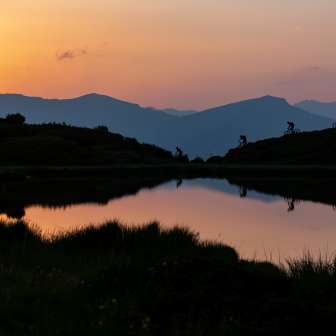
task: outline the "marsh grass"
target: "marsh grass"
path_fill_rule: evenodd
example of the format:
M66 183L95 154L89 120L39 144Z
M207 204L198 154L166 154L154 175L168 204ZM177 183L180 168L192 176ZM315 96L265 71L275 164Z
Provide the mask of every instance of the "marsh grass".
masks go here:
M291 277L296 279L300 279L309 276L319 276L323 275L332 278L336 278L336 258L333 256L324 255L320 254L318 257L314 257L309 251L306 251L302 258L298 259L288 259L287 262L288 271Z
M5 335L231 335L249 334L258 335L281 335L294 332L299 333L323 332L333 325L336 311L335 259L314 261L310 255L300 260L288 261L287 269L265 262L241 260L234 249L218 243L202 242L196 234L184 228L163 229L157 222L137 227L126 227L115 221L106 223L99 227L91 227L58 236L50 240L42 239L40 233L22 221L10 224L5 222L0 223L0 334Z

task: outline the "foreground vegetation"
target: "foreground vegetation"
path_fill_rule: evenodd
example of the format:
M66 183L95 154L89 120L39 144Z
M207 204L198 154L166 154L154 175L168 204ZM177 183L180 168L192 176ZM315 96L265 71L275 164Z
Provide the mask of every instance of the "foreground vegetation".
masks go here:
M268 263L241 260L234 249L223 245L201 242L195 234L183 229L162 230L156 222L144 227L130 229L112 221L98 228L90 228L49 241L44 240L23 222L18 222L14 225L0 224L0 335L220 335L282 335L296 332L302 334L306 332L320 334L333 326L336 309L336 262L315 263L308 257L301 261L292 261L285 270Z

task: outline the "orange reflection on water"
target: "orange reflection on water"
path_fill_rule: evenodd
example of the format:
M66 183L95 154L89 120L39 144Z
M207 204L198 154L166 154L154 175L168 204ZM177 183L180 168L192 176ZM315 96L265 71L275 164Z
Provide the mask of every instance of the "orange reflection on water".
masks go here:
M336 213L328 206L310 203L300 203L293 212L287 212L287 204L283 200L265 201L248 198L242 199L235 195L211 189L199 185L187 184L176 190L170 183L152 190L144 190L134 196L129 196L114 200L103 206L92 204L78 205L63 209L51 209L34 206L26 209L26 220L40 228L44 234L55 234L87 226L91 224L98 225L109 219L117 219L128 225L137 225L147 223L153 220L159 220L164 227L183 226L200 233L201 239L219 241L237 248L241 255L245 257L263 259L267 258L277 262L279 258L295 257L300 256L309 249L313 254L325 253L332 254L336 249L336 226L335 219Z

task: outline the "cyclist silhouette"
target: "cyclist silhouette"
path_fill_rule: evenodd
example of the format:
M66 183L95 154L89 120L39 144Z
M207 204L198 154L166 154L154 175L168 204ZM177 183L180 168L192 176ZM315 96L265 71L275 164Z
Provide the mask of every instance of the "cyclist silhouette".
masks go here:
M284 198L288 205L288 207L287 211L290 212L294 211L296 208L296 207L300 202L301 201L293 197L284 197Z
M287 120L288 127L287 131L290 133L293 133L294 132L295 126L294 122L288 121Z
M296 202L295 198L289 198L291 199L287 199L288 206L288 210L286 211L291 212L295 210L295 206Z
M179 179L176 184L176 188L178 189L183 183L183 180L181 179Z
M239 193L241 198L245 198L247 195L247 188L243 186L240 186L240 190Z
M244 135L240 135L239 146L242 147L246 145L247 145L247 137Z
M176 150L177 156L181 158L183 155L183 151L177 146L176 145Z

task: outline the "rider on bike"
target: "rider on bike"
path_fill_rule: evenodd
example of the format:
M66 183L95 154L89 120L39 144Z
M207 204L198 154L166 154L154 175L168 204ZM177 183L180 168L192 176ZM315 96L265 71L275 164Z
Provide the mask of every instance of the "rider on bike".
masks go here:
M288 121L287 120L288 127L287 131L290 133L293 133L294 132L295 126L294 122Z
M183 152L177 145L176 147L176 151L177 157L181 158L183 156Z
M242 147L246 145L247 145L247 137L244 135L240 135L240 139L239 141L240 147Z

